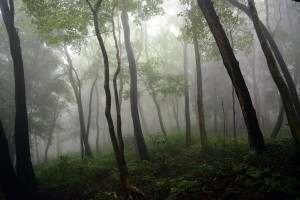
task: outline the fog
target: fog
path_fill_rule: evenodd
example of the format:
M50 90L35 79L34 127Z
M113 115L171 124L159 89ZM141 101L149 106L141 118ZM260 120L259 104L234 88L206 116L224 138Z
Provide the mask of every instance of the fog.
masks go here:
M16 19L16 24L19 30L25 70L26 95L29 124L30 141L33 164L38 164L43 162L46 146L50 139L48 156L51 161L61 155L80 153L80 125L78 115L78 108L72 87L68 75L68 61L61 44L56 41L49 41L49 37L54 37L52 32L41 31L20 8L24 6L17 2ZM176 1L166 0L162 5L164 15L151 17L148 21L134 22L134 15L129 15L131 34L131 41L137 65L139 110L140 118L144 137L149 137L154 134L162 133L156 106L151 96L154 92L149 89L150 80L152 87L157 88L156 95L161 111L162 121L167 134L185 134L185 119L184 94L182 90L176 93L159 89L160 78L151 82L151 75L145 84L145 72L141 71L141 66L150 58L159 58L159 66L153 69L155 73L163 76L172 75L183 75L183 36L186 26L186 19L180 14L188 10L186 4ZM231 43L235 43L235 53L238 60L254 106L261 129L266 137L271 133L277 120L281 103L280 96L268 69L265 57L250 19L240 11L232 7L234 16L238 16L238 20L242 20L243 24L235 24L221 15L219 16L227 33L231 32L233 36ZM203 103L205 120L208 137L225 134L229 137L234 135L234 125L238 136L246 136L247 132L242 113L236 94L232 95L233 87L210 32L205 38L198 37L201 56ZM70 55L73 65L73 77L75 81L75 86L81 86L81 95L85 126L88 122L90 94L95 76L98 72L98 77L92 94L89 141L93 152L96 152L97 128L96 120L97 110L97 100L99 104L99 148L103 149L111 145L108 127L104 112L105 108L104 75L103 58L95 35L94 26L90 23L87 27L88 34L78 40L68 43L66 48ZM299 94L299 39L300 32L298 3L285 0L271 0L269 4L269 21L266 23L266 9L263 1L256 1L259 16L262 22L267 25L282 54L295 83L296 88ZM12 61L10 54L7 34L1 17L0 25L0 114L8 139L12 144L14 125L14 83ZM129 68L122 29L121 12L117 11L114 16L118 40L120 46L122 83L117 79L118 87L122 84L121 103L122 129L124 138L133 135L134 131L130 108L129 93L130 87ZM192 133L199 141L199 130L197 104L197 88L194 46L191 38L187 38L188 91L189 91ZM107 24L103 33L103 37L108 53L110 65L110 86L112 97L112 106L111 111L115 126L117 117L113 91L112 79L117 66L115 56L116 52L111 31L111 25ZM182 84L180 79L175 82L170 82L168 88ZM288 122L284 119L282 128L289 132ZM235 126L233 119L233 106L235 110ZM52 128L54 134L49 137ZM97 99L96 90L100 99ZM220 12L220 7L215 8Z

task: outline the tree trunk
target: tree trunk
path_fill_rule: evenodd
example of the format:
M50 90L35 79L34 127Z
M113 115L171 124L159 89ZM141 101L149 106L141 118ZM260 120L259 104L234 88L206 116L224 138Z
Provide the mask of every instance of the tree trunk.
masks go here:
M156 107L159 120L159 125L160 123L161 130L164 136L168 135L167 134L167 133L164 126L163 121L161 114L160 106L154 93L153 95L151 95Z
M197 105L198 111L199 121L198 121L200 129L200 133L201 145L203 153L208 156L210 153L210 148L208 142L205 124L205 119L203 101L202 75L201 68L201 62L199 46L198 40L197 36L195 32L197 30L193 30L193 38L194 50L196 62L197 82ZM193 18L192 23L193 29L195 29L196 23Z
M91 115L92 111L92 103L93 93L95 86L96 83L98 78L98 71L97 69L97 73L93 82L92 85L90 92L89 105L88 117L87 128L87 132L86 130L87 135L87 139L89 138L90 128Z
M8 34L11 54L13 62L14 73L15 81L15 108L16 106L15 115L15 135L16 157L17 158L16 169L18 178L23 186L31 191L36 191L38 186L31 160L30 147L29 135L28 126L28 120L26 102L25 82L23 62L19 36L15 27L14 20L14 5L13 1L9 1L9 6L7 0L0 0L0 5L2 17Z
M75 97L78 109L78 113L80 128L81 148L83 148L82 150L82 154L83 154L89 158L93 158L93 155L89 144L88 139L87 133L85 127L85 123L83 109L81 95L81 84L76 72L73 66L73 63L68 51L67 47L64 43L63 49L63 53L65 54L68 65L68 74L71 85L75 94ZM75 72L78 83L78 86L76 85L73 74L73 70Z
M179 120L178 114L179 116L178 109L178 101L176 97L174 96L170 97L172 98L172 104L173 112L176 123L178 133L181 133L180 125ZM175 98L175 103L174 101Z
M236 116L235 103L235 99L234 88L232 85L232 105L233 119L233 134L235 139L237 138L236 127Z
M277 120L274 128L271 133L270 138L272 140L276 140L277 137L281 127L282 127L283 120L284 116L284 108L282 104L281 104Z
M298 119L296 111L293 105L291 95L285 81L284 80L281 75L280 71L278 70L276 62L271 50L268 45L268 44L261 27L259 18L253 0L248 0L249 9L251 14L251 18L253 22L257 35L266 58L269 70L278 89L280 93L285 110L286 114L291 130L294 140L295 144L299 145L300 143L300 122Z
M137 89L137 69L135 59L132 48L130 38L130 28L129 26L127 8L125 7L124 6L121 16L123 26L124 34L125 47L126 49L129 66L130 76L130 94L131 112L134 129L135 138L136 138L139 156L140 161L141 160L149 160L149 157L141 126L139 116L137 102L138 104ZM125 0L122 1L126 4Z
M98 0L94 6L94 7L90 4L89 0L86 0L92 12L96 35L100 46L103 58L104 66L104 88L106 96L105 116L107 120L109 131L114 153L121 182L123 186L129 194L133 193L138 194L142 194L135 186L131 184L129 180L129 176L127 166L124 155L123 148L124 148L122 138L121 132L119 132L121 129L120 124L121 126L120 115L120 109L118 112L118 118L117 137L116 135L112 118L111 113L111 95L109 85L109 62L107 53L102 36L101 35L98 22L98 15L100 6L102 1ZM118 65L118 69L114 76L114 90L116 97L117 97L116 92L117 94L116 81L120 65ZM118 106L120 101L116 98L116 105ZM118 48L116 46L117 50L118 57L119 55ZM120 62L119 57L117 62ZM113 25L114 27L114 22ZM115 34L114 37L115 39Z
M242 74L240 70L239 64L236 58L230 45L229 41L219 20L212 3L211 0L197 0L199 6L203 13L215 39L217 44L225 66L233 84L239 101L242 109L244 118L248 133L250 148L253 148L259 151L264 149L264 140L258 122L254 108L251 99L249 92Z
M272 36L268 30L263 23L259 20L260 25L265 36L269 43L270 47L271 47L274 54L282 72L286 82L292 98L293 103L295 107L297 113L298 119L299 121L300 111L300 103L296 88L291 75L279 49ZM235 6L245 13L247 16L251 18L251 14L248 7L240 3L235 0L228 0L231 4Z
M29 198L21 186L14 171L9 152L8 144L2 124L1 119L0 121L0 161L1 159L0 166L0 180L1 188L6 199L9 200L15 200L24 199L29 200Z
M60 95L58 94L56 102L56 106L54 110L53 117L51 121L50 126L48 130L48 137L47 141L46 146L44 157L44 163L48 163L48 151L51 144L53 140L53 134L55 127L56 122L60 114L61 110L62 109L57 107L59 106L58 103Z
M142 106L140 102L140 100L138 100L138 107L140 114L142 123L144 128L145 134L149 134L149 132L147 124L145 119L143 110Z
M36 164L39 164L40 162L39 158L39 154L37 140L37 136L38 135L34 134L34 141L35 145L36 157Z
M96 131L97 129L96 134L96 152L98 153L100 152L99 141L100 128L99 127L99 114L100 108L99 110L100 104L100 102L98 90L97 83L96 84L96 102L97 100L96 105Z
M187 42L184 42L183 47L183 63L184 75L185 81L184 79L185 84L184 91L185 111L185 116L186 134L186 145L188 148L191 144L191 124L190 117L189 92L188 77L187 60Z

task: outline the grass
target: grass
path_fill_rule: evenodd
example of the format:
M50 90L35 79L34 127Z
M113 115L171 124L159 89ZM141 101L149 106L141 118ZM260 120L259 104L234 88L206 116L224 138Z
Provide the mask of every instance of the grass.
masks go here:
M247 140L241 137L236 140L227 138L224 146L223 137L215 137L209 139L215 156L208 160L204 160L198 142L194 138L194 145L186 149L184 135L170 134L165 138L158 134L146 137L151 161L137 162L132 137L125 138L127 164L133 181L146 195L144 199L155 200L166 199L170 200L193 199L296 199L300 197L300 149L292 144L291 138L282 135L278 143L268 143L266 152L258 154L249 150ZM62 199L83 200L121 199L123 191L119 179L112 150L108 149L90 160L80 160L79 156L62 156L48 166L40 166L36 168L37 177L42 187Z

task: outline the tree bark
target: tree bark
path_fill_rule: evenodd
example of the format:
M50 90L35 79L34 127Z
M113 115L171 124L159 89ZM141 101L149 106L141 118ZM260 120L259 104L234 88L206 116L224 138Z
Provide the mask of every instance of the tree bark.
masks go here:
M282 127L283 120L284 116L284 108L282 104L281 104L277 120L274 128L271 133L270 138L271 140L275 140L277 137L281 127Z
M74 92L77 105L78 109L78 113L80 128L80 138L81 142L82 154L84 153L84 156L86 156L89 158L93 158L93 156L88 140L88 138L85 126L84 114L83 109L81 95L81 84L79 79L73 66L73 63L68 51L67 47L64 43L63 48L63 53L65 54L68 65L68 74L70 82ZM78 80L78 86L76 85L73 74L73 70L75 72L77 80Z
M297 113L298 119L299 121L300 115L300 103L296 88L291 75L285 62L281 54L277 45L274 40L274 39L271 34L262 22L259 20L260 25L265 36L274 54L282 72L286 82L292 98L293 103ZM231 4L238 8L242 11L250 18L251 18L251 14L248 7L240 3L235 0L228 0Z
M145 134L149 134L149 132L147 124L145 119L143 110L142 106L140 102L140 100L138 100L138 107L141 118L142 123L144 128Z
M89 105L88 117L87 128L87 132L86 130L87 135L87 139L89 138L90 128L91 115L92 111L92 103L93 93L95 86L96 83L98 78L98 71L97 69L97 73L93 82L92 85L90 92Z
M135 59L132 48L130 38L130 29L128 19L128 15L126 6L124 6L121 16L123 26L124 34L125 47L126 49L129 66L130 76L130 96L131 112L134 129L135 138L136 138L139 156L140 161L141 160L149 160L149 157L148 152L142 131L141 125L140 122L137 102L138 104L137 89L137 69ZM124 5L126 5L126 1L124 0L123 1Z
M167 133L164 126L163 121L161 114L160 106L154 93L153 95L151 95L153 100L156 107L159 120L159 125L160 123L161 130L164 136L168 135L167 134Z
M239 63L236 58L230 45L229 41L219 20L212 3L211 0L197 0L199 6L202 11L215 39L221 55L222 56L224 65L230 77L238 98L240 104L243 112L243 115L247 128L250 147L255 149L259 151L264 149L264 140L258 122L256 115L249 92L242 74L240 70Z
M100 108L99 110L100 104L99 106L100 102L98 89L97 84L97 82L95 87L96 91L96 102L97 100L96 105L96 152L98 153L100 152L99 141L100 130L99 125L99 114Z
M170 97L172 98L172 104L173 112L176 123L178 133L181 133L180 125L179 120L178 103L178 101L176 97L174 96ZM175 98L175 103L174 101Z
M259 18L253 0L248 0L249 9L251 14L251 18L263 51L265 55L267 62L269 70L278 89L280 93L283 104L293 137L296 145L300 145L300 122L298 119L298 117L292 101L291 95L287 86L286 83L281 75L281 74L277 67L276 61L268 44L261 27Z
M1 12L6 29L8 34L9 40L10 49L13 62L14 73L15 81L15 108L16 106L15 115L15 136L16 158L17 158L16 167L17 175L23 187L31 191L36 191L38 186L37 180L34 171L31 160L30 147L28 124L27 108L26 103L26 97L25 84L24 69L20 41L14 22L14 5L13 0L9 1L9 6L7 0L0 0L0 4Z
M203 151L205 155L209 155L210 153L210 148L208 142L205 124L205 119L203 101L203 93L201 65L201 60L200 55L199 44L196 33L195 34L196 30L194 30L193 31L193 38L194 50L196 62L197 82L197 105L198 111L199 121L198 121L200 129L200 135L202 151ZM196 23L193 18L192 21L193 30L196 26Z
M9 152L9 149L8 144L2 124L1 119L0 122L0 161L1 159L0 166L0 180L1 188L6 199L10 200L14 200L25 199L29 200L29 198L21 186L14 171Z
M188 74L187 63L187 42L184 42L183 47L183 62L184 76L185 80L184 81L185 85L184 90L185 111L185 116L186 134L186 145L188 148L191 144L191 128L190 113L189 96Z
M109 62L107 53L105 45L99 29L98 18L99 9L102 2L102 0L98 0L94 6L94 7L90 4L89 0L86 0L92 12L93 16L94 25L97 38L99 43L103 58L104 66L104 88L106 96L105 114L107 121L111 140L116 161L120 179L123 187L124 187L130 196L132 192L133 193L138 194L142 194L135 186L130 183L129 179L129 175L124 155L123 149L124 147L122 143L120 132L117 132L118 135L116 135L112 118L111 113L111 95L109 85ZM119 73L115 73L114 78L116 84L117 74ZM117 97L116 100L116 105L120 105ZM114 91L116 95L117 89L115 86ZM120 122L118 120L119 124L120 126ZM119 54L119 52L116 53ZM116 130L119 131L121 130Z

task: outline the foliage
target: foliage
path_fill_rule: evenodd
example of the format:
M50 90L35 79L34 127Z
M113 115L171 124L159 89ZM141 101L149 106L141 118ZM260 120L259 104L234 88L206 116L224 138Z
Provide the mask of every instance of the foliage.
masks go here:
M184 149L184 135L174 134L168 134L166 138L155 134L146 139L152 159L150 162L146 161L140 162L134 159L134 151L129 150L135 146L129 137L125 139L127 149L126 157L128 161L128 167L133 180L138 183L145 193L148 199L199 199L199 197L206 199L229 198L258 199L266 198L271 199L278 197L282 199L299 197L300 173L298 165L295 162L293 155L299 154L299 149L289 146L293 140L289 137L289 143L272 150L267 146L266 152L262 154L257 154L249 151L246 139L240 138L236 141L228 138L226 142L226 157L218 156L209 160L204 160L201 154L201 148L199 144L193 145L188 149ZM117 171L111 150L107 150L94 159L81 161L78 157L68 157L64 156L49 166L45 167L40 167L37 169L39 180L45 188L58 195L74 199L119 199L123 191L120 186ZM223 140L218 137L210 138L215 155L223 155ZM163 149L165 157L164 168L162 168L161 155Z

